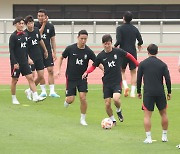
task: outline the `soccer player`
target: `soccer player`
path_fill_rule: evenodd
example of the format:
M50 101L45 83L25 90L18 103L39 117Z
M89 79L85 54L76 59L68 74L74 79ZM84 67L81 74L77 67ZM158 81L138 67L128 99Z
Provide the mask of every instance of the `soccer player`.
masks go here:
M66 71L66 96L64 104L65 107L68 107L72 102L73 104L76 94L76 89L78 89L80 100L80 105L81 113L80 124L85 125L83 126L87 125L87 123L85 119L86 115L87 108L87 104L86 95L88 91L87 80L88 79L82 79L82 76L86 70L88 66L89 60L95 61L96 57L94 53L86 44L88 36L88 34L86 30L83 30L79 31L77 39L78 39L77 43L71 45L66 48L62 54L61 58L60 56L59 66L59 70L58 74L60 72L61 66L64 58L68 58L67 66Z
M103 91L106 108L106 111L111 120L113 121L114 125L116 125L116 120L113 114L113 111L111 107L111 98L112 98L117 109L116 111L120 122L123 122L124 119L122 113L120 100L121 92L122 88L121 87L122 78L121 73L121 65L122 59L126 57L127 58L133 61L137 67L138 63L137 60L130 54L127 52L121 49L115 48L112 47L112 39L111 35L107 34L102 37L102 41L104 49L104 50L99 53L96 59L96 60L90 68L85 72L83 76L84 78L90 73L97 67L101 64L104 66L104 75L102 79L103 83Z
M47 11L43 9L40 9L38 12L37 19L38 17L38 22L35 22L35 27L38 27L42 38L45 44L48 51L48 57L47 59L43 58L44 65L48 72L48 81L50 89L50 91L49 96L54 97L60 97L59 95L55 93L54 88L54 61L57 59L56 54L56 47L55 34L55 30L54 26L50 23L48 21ZM45 85L45 81L43 78L40 82L40 86L42 91L40 95L44 97L48 95L47 94ZM41 47L41 49L43 55L43 50Z
M25 23L27 27L28 28L24 31L28 34L28 52L30 59L31 68L34 73L35 69L37 72L37 78L35 80L35 84L38 85L42 79L43 81L44 79L44 68L43 57L45 58L46 60L48 57L48 52L45 45L43 39L42 41L41 36L38 28L36 27L34 27L34 20L33 16L29 15L25 17ZM31 92L30 88L28 89L26 89L25 92L27 96L28 99L31 100ZM41 55L40 44L43 49L44 53L44 56ZM32 59L32 63L31 61Z
M138 41L137 47L139 51L141 51L143 42L141 35L139 31L136 27L131 24L131 19L132 21L133 16L131 12L128 11L124 13L123 18L123 24L122 26L118 26L116 30L116 40L117 40L114 46L116 47L119 45L120 48L126 51L127 51L134 56L135 59L137 59L137 55L136 46L135 44L137 39ZM135 97L136 81L136 67L134 63L127 58L124 58L122 64L122 75L124 90L124 95L126 98L129 94L129 88L126 80L126 76L125 73L127 65L129 65L130 72L131 76L131 88L130 97Z
M29 66L28 61L27 45L28 37L27 33L24 32L24 20L22 17L18 17L13 21L13 25L15 25L16 29L11 35L9 41L10 60L11 66L11 76L12 78L11 85L12 103L15 104L20 104L16 97L16 84L17 84L20 73L24 76L25 76L29 84L29 86L33 93L33 101L38 101L46 99L43 97L38 96L38 95L35 84L33 79L32 72Z
M142 95L141 94L141 87L142 79L143 77L144 84L143 91L144 89L143 99L143 103L142 108L144 111L144 126L146 134L146 138L143 143L152 143L151 132L151 119L152 113L154 110L155 103L159 111L161 117L162 133L162 139L163 143L168 141L167 135L168 125L168 119L166 111L167 103L165 93L164 91L163 78L165 78L168 93L167 95L167 99L170 100L171 98L171 83L170 76L167 65L159 59L156 56L158 52L158 48L156 44L151 44L147 47L148 55L149 57L140 63L139 66L137 73L137 93L139 98L141 99Z

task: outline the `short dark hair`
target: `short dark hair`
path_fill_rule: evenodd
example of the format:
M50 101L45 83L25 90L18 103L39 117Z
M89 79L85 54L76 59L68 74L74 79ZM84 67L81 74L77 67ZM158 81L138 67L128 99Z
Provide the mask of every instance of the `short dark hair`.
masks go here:
M43 14L47 15L47 10L45 9L39 9L38 13L45 13Z
M126 11L123 16L125 21L128 23L130 23L133 18L133 16L132 12L128 11Z
M32 15L27 15L29 16L26 16L24 20L25 22L26 25L28 22L34 22L34 19Z
M147 48L148 53L150 53L152 55L156 55L158 52L158 46L154 44L150 44Z
M13 26L14 25L19 22L22 21L24 21L23 17L16 17L13 22Z
M81 35L87 35L88 37L88 32L85 30L80 30L78 33L78 37Z
M109 41L112 42L112 38L110 34L106 34L104 35L103 35L102 39L102 43L109 42Z

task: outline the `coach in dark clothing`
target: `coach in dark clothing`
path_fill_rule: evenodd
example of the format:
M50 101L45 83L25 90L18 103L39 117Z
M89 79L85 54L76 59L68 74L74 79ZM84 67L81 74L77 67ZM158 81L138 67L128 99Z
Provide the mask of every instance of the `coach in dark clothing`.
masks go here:
M151 120L152 110L153 112L155 103L157 107L161 116L162 130L163 128L162 137L162 141L167 143L168 139L167 138L168 120L166 112L167 103L164 89L163 80L165 78L168 93L167 95L167 99L170 100L171 96L171 81L170 76L167 65L155 56L158 52L158 47L154 44L150 44L147 49L149 57L140 63L137 74L137 89L138 97L140 98L142 97L141 92L141 87L142 79L143 77L144 84L143 91L144 89L143 96L143 103L142 108L144 111L144 125L146 133L146 137L147 137L144 142L145 143L152 143L151 134Z
M139 51L141 50L141 46L143 43L143 41L141 35L139 31L136 27L131 24L131 19L132 21L133 16L131 12L128 11L124 13L123 18L123 25L117 27L116 32L116 40L117 40L114 46L116 47L119 45L120 48L128 52L132 55L133 55L135 59L137 59L136 44L136 40L138 40L138 42L137 47ZM136 66L132 61L127 58L125 58L124 60L123 58L122 69L122 75L124 90L124 95L126 98L129 94L129 88L126 81L125 71L128 64L131 74L131 91L130 95L131 97L135 97L136 75Z

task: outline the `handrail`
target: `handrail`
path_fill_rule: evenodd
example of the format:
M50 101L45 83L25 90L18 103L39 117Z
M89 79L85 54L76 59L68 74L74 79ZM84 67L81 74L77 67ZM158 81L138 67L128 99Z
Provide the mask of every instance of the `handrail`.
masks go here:
M56 34L67 34L71 35L71 41L73 44L74 40L74 35L78 33L79 32L76 32L74 27L76 22L84 23L91 23L92 27L93 25L93 29L92 31L88 31L89 34L93 34L93 43L96 43L96 35L99 34L103 34L107 33L114 34L116 33L114 28L114 31L107 31L103 32L101 31L97 31L97 27L98 23L102 22L107 23L114 23L111 25L115 25L116 27L120 24L118 23L122 23L124 21L121 19L49 19L49 22L63 22L63 23L67 22L71 26L71 30L67 32L60 31L56 31ZM176 31L164 31L163 28L165 22L172 23L179 23L180 25L180 19L133 19L132 23L137 23L137 26L141 33L142 34L159 34L160 36L160 43L163 43L163 34L180 34L180 31L174 32ZM144 23L158 23L160 27L159 26L159 31L154 32L142 31L141 32L141 28ZM7 22L11 22L15 19L0 19L0 22L3 22L3 31L0 31L0 34L4 34L3 39L4 40L3 43L8 43L6 42L7 38L7 34L10 34L11 32L7 30ZM37 19L34 20L37 21Z

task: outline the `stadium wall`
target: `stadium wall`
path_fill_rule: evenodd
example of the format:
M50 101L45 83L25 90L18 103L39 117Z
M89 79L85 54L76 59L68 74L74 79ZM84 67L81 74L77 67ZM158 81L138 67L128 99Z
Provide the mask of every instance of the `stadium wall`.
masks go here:
M6 1L0 0L0 18L13 18L13 4L53 4L72 5L72 4L76 5L83 4L81 5L88 4L105 5L122 4L180 4L180 1L178 0L158 0L160 1L154 0L149 1L145 0L140 0L136 1L132 0L125 0L127 1L121 0L110 0L112 1L106 0L93 0L89 1L83 0L75 0L77 1L71 0L59 0L61 1L55 0L50 0L52 1L44 0L43 2L39 0L35 1L21 0L10 0Z

